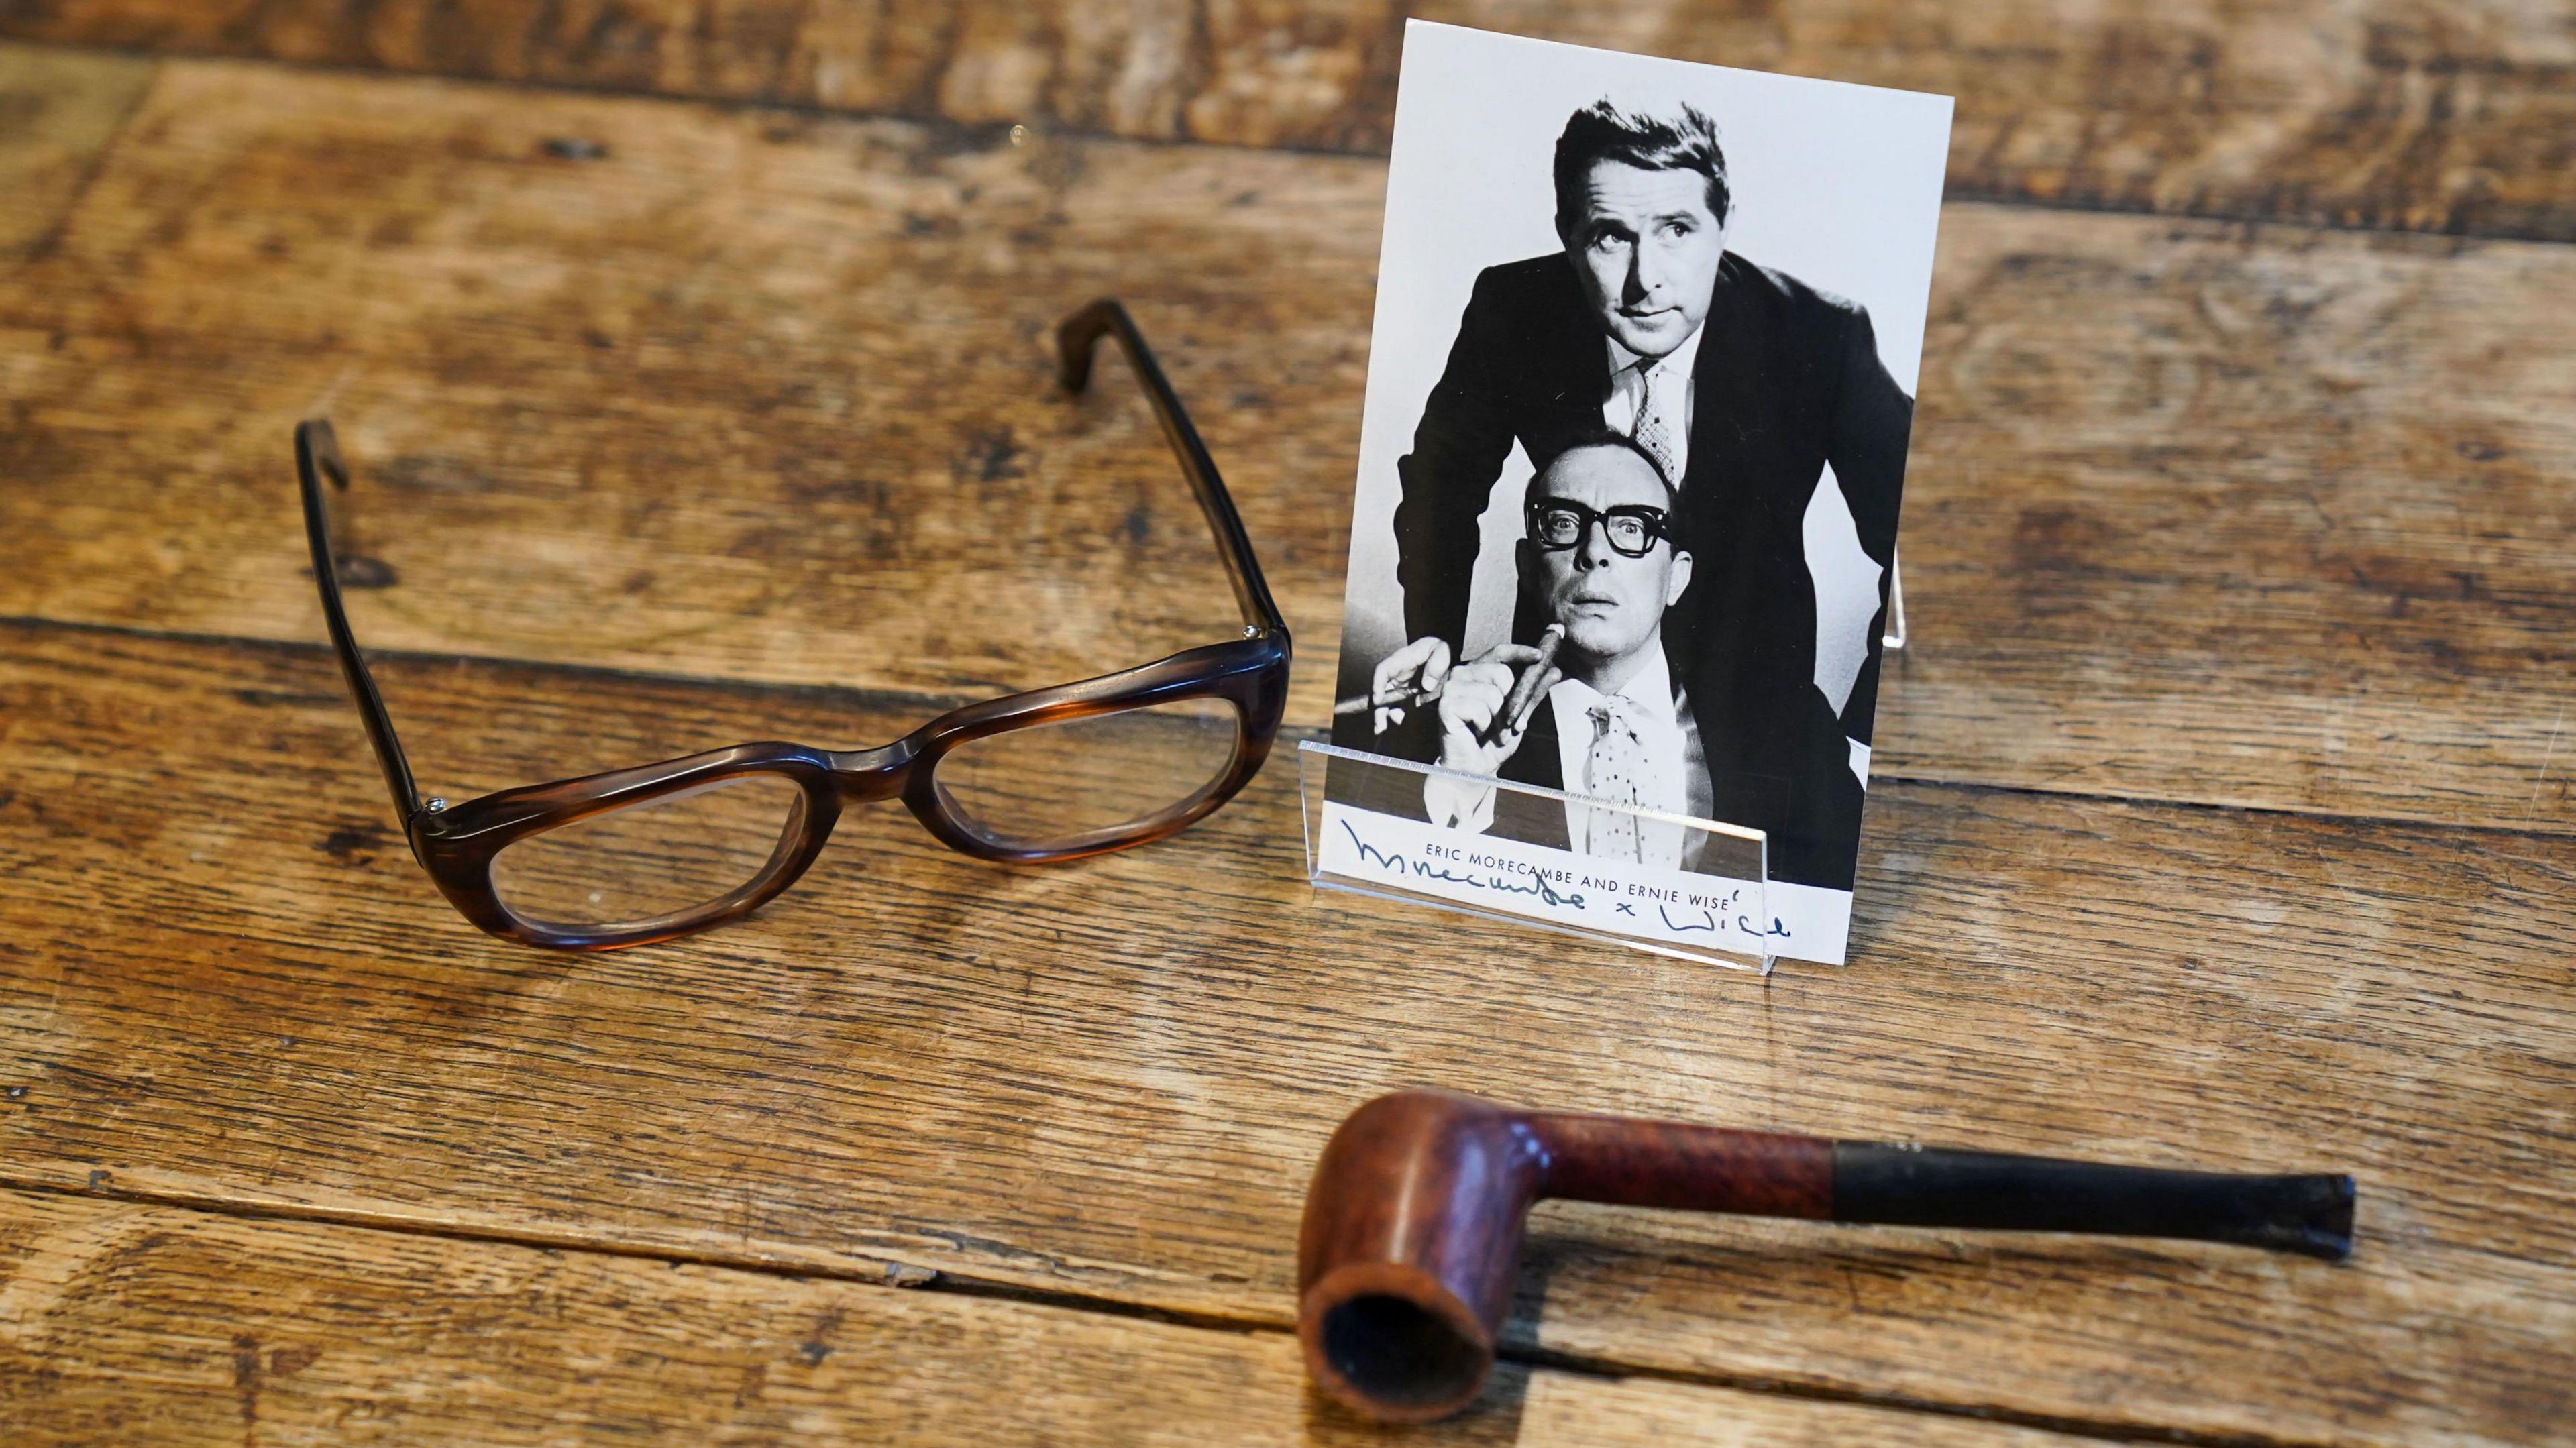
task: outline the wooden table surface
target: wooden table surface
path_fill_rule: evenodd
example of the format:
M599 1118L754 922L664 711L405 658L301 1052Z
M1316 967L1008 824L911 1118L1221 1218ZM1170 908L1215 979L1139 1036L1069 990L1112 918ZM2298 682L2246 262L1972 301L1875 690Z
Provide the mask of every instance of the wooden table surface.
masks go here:
M479 936L436 897L393 829L303 570L288 431L327 411L361 477L349 525L383 581L352 601L427 791L455 796L752 738L877 743L960 698L1085 675L1196 642L1229 611L1212 549L1132 385L1069 402L1048 388L1047 327L1094 294L1129 301L1225 467L1302 647L1290 739L1320 735L1333 663L1401 11L1390 5L770 0L0 0L0 1367L6 1443L1331 1443L2464 1445L2576 1440L2576 23L2564 0L1991 0L1429 5L1434 17L1682 57L1953 92L1960 97L1904 525L1914 641L1888 668L1849 968L1737 975L1339 896L1303 884L1293 758L1173 842L1064 869L1001 870L944 851L894 810L852 819L803 885L744 924L605 957L542 954ZM2342 1266L2208 1247L1542 1208L1497 1380L1474 1413L1432 1430L1376 1431L1306 1388L1291 1335L1294 1226L1314 1153L1350 1106L1402 1083L1758 1127L2239 1169L2350 1169L2361 1183L2357 1254Z

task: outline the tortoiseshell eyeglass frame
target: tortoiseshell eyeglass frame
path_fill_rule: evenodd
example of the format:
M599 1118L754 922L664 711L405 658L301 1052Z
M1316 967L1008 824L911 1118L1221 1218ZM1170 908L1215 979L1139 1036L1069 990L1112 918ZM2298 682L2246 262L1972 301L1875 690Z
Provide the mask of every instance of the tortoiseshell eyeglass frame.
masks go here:
M421 799L385 704L347 622L331 537L325 481L345 490L350 478L328 421L308 420L296 428L296 456L313 571L331 639L415 857L456 910L491 934L533 946L579 950L619 948L662 941L732 920L764 904L796 881L819 856L844 805L899 798L936 839L965 854L1005 863L1058 861L1145 844L1172 835L1225 804L1259 771L1281 722L1292 655L1290 636L1265 583L1253 547L1213 461L1132 320L1118 302L1104 298L1069 315L1058 326L1059 382L1071 394L1086 389L1098 341L1114 335L1142 383L1225 559L1243 619L1242 636L1089 680L1000 697L949 711L883 747L844 752L785 742L751 743L559 782L507 789L452 805ZM701 906L649 919L590 927L535 920L511 911L494 886L492 861L514 842L603 813L741 777L772 775L794 782L802 799L771 857L752 880ZM1230 702L1239 731L1228 766L1195 793L1145 818L1051 842L1008 841L981 832L938 784L939 760L963 744L1005 732L1160 704L1204 698Z

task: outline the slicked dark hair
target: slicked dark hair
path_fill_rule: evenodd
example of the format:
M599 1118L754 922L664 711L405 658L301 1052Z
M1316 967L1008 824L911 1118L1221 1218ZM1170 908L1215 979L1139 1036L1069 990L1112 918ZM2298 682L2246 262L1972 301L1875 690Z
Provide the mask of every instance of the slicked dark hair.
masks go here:
M1652 456L1630 435L1604 425L1592 425L1578 428L1550 439L1544 460L1536 463L1532 478L1533 483L1563 457L1572 452L1597 448L1608 448L1632 453L1647 465L1663 486L1667 516L1677 515L1681 506L1678 488Z
M1593 167L1607 159L1650 170L1695 170L1707 177L1707 205L1721 227L1729 217L1731 197L1725 160L1715 121L1687 102L1671 114L1624 110L1606 97L1574 113L1558 139L1554 161L1557 229L1566 236L1581 214L1583 189Z

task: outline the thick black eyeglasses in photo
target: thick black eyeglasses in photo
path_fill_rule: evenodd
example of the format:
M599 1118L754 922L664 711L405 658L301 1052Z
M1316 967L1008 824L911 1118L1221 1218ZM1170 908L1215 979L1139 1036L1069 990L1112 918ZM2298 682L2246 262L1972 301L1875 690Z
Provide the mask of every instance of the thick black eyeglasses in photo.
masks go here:
M1527 536L1546 551L1562 551L1579 546L1592 526L1599 525L1610 548L1626 557L1639 558L1650 552L1656 542L1670 535L1669 519L1664 509L1642 504L1617 505L1599 512L1575 500L1536 496L1526 503Z
M1282 721L1292 646L1238 513L1202 441L1124 307L1102 299L1066 317L1057 328L1059 383L1072 394L1087 388L1097 343L1114 336L1140 379L1223 554L1241 615L1240 636L1095 678L996 698L943 713L889 744L846 752L787 742L752 743L551 783L522 786L455 803L421 799L393 723L347 621L330 527L329 494L351 482L329 422L313 419L296 428L296 460L313 571L332 642L414 856L448 900L476 926L503 938L545 948L606 949L662 941L743 916L791 886L819 856L844 805L899 799L934 837L958 851L995 862L1054 862L1144 844L1175 833L1225 804L1259 771Z

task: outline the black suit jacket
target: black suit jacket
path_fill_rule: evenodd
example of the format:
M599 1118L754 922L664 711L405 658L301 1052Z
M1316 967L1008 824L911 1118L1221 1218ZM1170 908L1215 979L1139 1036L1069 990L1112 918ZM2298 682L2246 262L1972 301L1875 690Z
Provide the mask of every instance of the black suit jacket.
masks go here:
M1912 403L1881 364L1866 310L1730 253L1722 261L1696 360L1692 424L1680 532L1696 563L1693 586L1672 613L1667 632L1696 708L1724 818L1772 832L1774 875L1848 890L1861 795L1842 738L1869 741L1880 661L1880 622L1872 622L1865 661L1840 718L1815 687L1815 589L1805 561L1802 520L1825 465L1831 463L1867 554L1881 565L1881 620L1892 561ZM1399 462L1402 493L1395 520L1408 637L1439 636L1462 645L1480 516L1514 442L1542 466L1575 433L1598 429L1610 379L1602 334L1566 256L1553 253L1487 269L1478 278L1442 377L1428 398L1411 453Z

